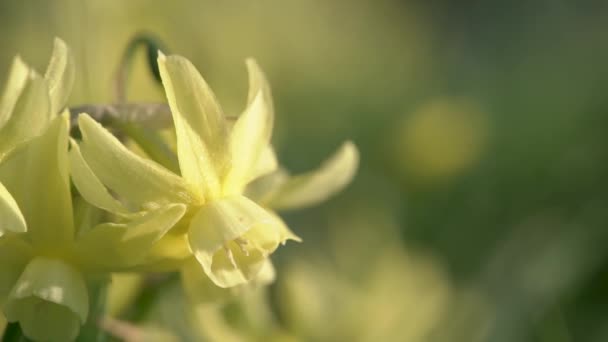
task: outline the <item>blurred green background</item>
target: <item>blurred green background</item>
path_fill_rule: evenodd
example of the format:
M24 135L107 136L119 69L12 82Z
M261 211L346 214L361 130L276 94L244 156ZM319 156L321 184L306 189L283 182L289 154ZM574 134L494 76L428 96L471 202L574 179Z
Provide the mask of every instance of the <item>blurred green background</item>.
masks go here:
M245 104L246 85L245 57L256 57L271 82L277 114L274 142L284 165L296 172L313 168L345 139L353 139L362 152L358 177L346 191L322 206L283 215L304 243L288 245L277 252L278 280L269 290L271 320L287 335L301 340L432 341L608 341L608 141L608 3L604 1L515 1L500 3L477 1L323 1L319 0L197 1L25 1L0 1L0 79L4 80L12 58L16 54L43 71L55 36L63 38L75 51L78 76L71 104L112 102L112 75L129 40L140 31L156 33L172 51L191 59L214 89L228 113L237 114ZM142 52L135 63L129 90L129 101L165 101L162 89L151 79ZM259 313L245 325L228 321L229 328L251 340L261 339Z

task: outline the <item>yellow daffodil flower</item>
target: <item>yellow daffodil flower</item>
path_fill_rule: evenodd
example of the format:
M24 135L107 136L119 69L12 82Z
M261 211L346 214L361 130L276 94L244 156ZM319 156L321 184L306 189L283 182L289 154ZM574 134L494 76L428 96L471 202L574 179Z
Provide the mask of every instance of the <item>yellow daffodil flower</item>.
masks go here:
M131 267L139 262L153 243L157 240L182 217L186 208L180 204L169 205L125 224L107 223L77 231L74 224L68 169L68 114L64 113L51 121L49 127L40 135L14 149L0 164L0 180L5 187L2 193L10 193L12 200L6 203L0 217L1 229L4 234L0 239L0 303L8 322L18 321L26 336L34 340L67 341L75 339L81 325L86 322L89 311L89 302L87 284L91 276L97 276Z
M18 55L14 58L4 90L0 99L0 161L17 146L40 134L48 125L55 115L64 109L66 102L74 81L74 63L69 48L61 39L55 38L53 52L44 77L25 64ZM3 235L3 229L15 232L25 232L24 218L20 215L15 201L5 187L0 183L0 216L4 218L4 224L6 228L0 228L0 236Z
M75 69L73 59L67 46L62 40L55 38L53 52L44 77L37 73L23 62L19 56L15 56L3 94L0 100L0 159L4 158L15 146L42 133L52 119L64 109L75 78Z
M153 161L140 157L127 149L103 127L86 115L80 115L79 125L83 138L79 150L72 149L74 182L84 197L92 204L119 215L159 208L171 203L183 203L189 207L183 221L154 248L161 265L163 258L181 259L181 265L188 264L193 269L190 257L194 257L199 267L216 286L227 288L247 283L256 278L267 262L267 258L279 245L289 239L298 240L276 214L245 195L247 186L260 177L271 174L278 166L270 145L274 114L269 86L263 73L252 59L247 61L250 83L247 107L232 125L222 111L212 91L193 65L184 57L160 55L159 68L173 117L177 138L177 153L181 177L165 169ZM341 188L352 178L357 159L354 145L347 143L337 159L341 166L329 168L336 172L344 172L338 178L345 178L331 185L332 177L327 170L321 172L322 176L312 174L281 183L280 191L272 191L276 203L283 203L274 196L293 197L291 206L312 203ZM330 189L315 189L324 195L312 195L314 184ZM176 252L181 243L187 253Z

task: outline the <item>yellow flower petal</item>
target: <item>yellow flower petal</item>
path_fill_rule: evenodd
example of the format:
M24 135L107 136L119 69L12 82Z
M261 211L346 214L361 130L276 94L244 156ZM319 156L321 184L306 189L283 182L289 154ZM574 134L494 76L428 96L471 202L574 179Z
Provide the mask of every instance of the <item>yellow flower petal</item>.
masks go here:
M122 199L127 200L138 206L138 210L161 207L169 203L189 203L195 201L193 195L181 178L152 161L136 155L125 147L109 132L86 114L80 114L79 119L79 125L83 138L80 146L82 154L89 167L97 176L101 182Z
M32 296L25 299L18 300L10 303L11 317L14 321L19 321L21 329L27 338L36 341L50 341L61 342L72 341L76 339L79 333L81 324L77 315L67 307Z
M19 56L14 58L7 81L0 99L0 127L3 127L4 125L10 117L13 111L19 97L27 81L31 69L25 64Z
M269 144L264 150L254 166L250 176L248 182L249 183L254 180L271 173L278 169L278 162L277 157L273 148Z
M48 84L48 88L50 95L51 113L58 113L65 108L68 99L75 79L75 64L69 48L61 39L55 37L52 55L45 74L45 78Z
M191 62L181 56L165 56L161 54L158 59L160 72L168 101L171 108L177 136L177 151L180 168L183 177L197 188L204 197L211 197L218 196L221 190L221 181L228 167L229 155L226 151L228 144L228 133L224 115L212 91Z
M14 150L0 165L0 180L16 201L27 223L27 238L37 247L61 248L61 244L70 243L73 239L74 232L72 206L68 170L67 150L68 138L68 118L67 113L53 120L46 131L40 136L31 140Z
M174 232L182 229L182 224L188 219L184 219L176 225L175 228L166 234L157 242L151 246L145 258L138 267L134 268L134 270L145 272L167 272L174 271L180 268L184 261L192 257L187 234L182 234Z
M253 282L257 285L270 285L275 281L276 277L276 271L270 259L267 258L261 268Z
M17 204L6 188L0 182L0 236L2 236L5 232L10 231L18 233L23 233L28 229L24 218Z
M255 167L269 144L273 127L274 117L269 86L264 75L254 60L248 59L247 64L250 82L249 99L247 107L243 114L238 118L231 132L230 141L230 149L232 164L225 181L224 188L225 193L232 194L242 192L246 184L258 175L251 171L256 171Z
M282 243L293 235L286 231L282 222L274 215L243 196L235 196L205 204L192 219L189 232L189 242L194 255L209 278L218 286L226 288L246 283L253 279L262 268L265 258L273 252Z
M184 204L172 204L164 208L154 211L138 219L125 224L108 223L97 226L88 231L79 238L76 245L76 252L77 258L83 269L119 270L134 266L140 263L144 258L153 244L159 240L170 229L179 221L185 212L186 208Z
M189 236L191 247L195 250L203 250L212 253L221 249L226 243L243 235L256 225L270 225L275 224L275 219L265 210L250 200L243 196L236 196L210 202L204 205L192 219L190 226Z
M89 309L89 303L87 289L83 278L80 273L70 266L58 260L43 258L36 258L28 263L12 290L5 308L5 314L8 321L13 322L18 321L26 336L35 340L68 341L75 339L78 334L81 325L86 322Z
M247 283L256 277L264 265L265 259L282 243L287 239L295 237L273 213L269 212L243 196L235 196L205 204L192 219L188 236L191 250L207 276L219 287L227 288Z
M245 195L256 202L267 206L270 201L287 181L290 177L287 171L282 168L280 168L259 178L248 184L245 190Z
M50 113L50 103L47 85L45 80L34 72L30 71L25 85L13 109L11 116L2 128L0 136L0 159L4 156L20 143L28 140L41 134L48 125L51 118Z
M102 183L97 176L90 168L81 153L78 144L72 141L69 154L70 164L70 171L73 182L81 196L89 203L97 207L118 215L127 215L129 212L122 204L111 195L106 187Z
M180 272L182 284L188 297L194 304L194 305L206 303L215 303L224 301L233 298L235 294L238 290L234 288L223 288L219 287L201 270L201 266L195 258L191 258L183 264Z
M295 234L291 230L285 222L275 212L269 211L270 214L274 216L277 225L276 226L278 233L279 238L278 239L278 243L285 244L287 240L290 240L298 242L302 242L302 239Z
M266 256L261 250L254 250L246 254L233 242L229 242L225 248L216 252L211 255L204 252L197 254L197 258L205 273L213 282L216 285L223 288L228 288L246 284L256 277L263 266Z
M263 262L255 277L247 284L226 288L219 287L203 272L201 272L201 266L195 258L191 258L183 264L180 273L183 287L189 299L193 302L195 306L199 304L207 304L224 302L233 299L237 296L242 295L244 291L271 284L275 279L275 270L270 259L266 258Z
M324 162L319 169L311 172L291 177L281 185L268 201L267 205L274 209L292 209L310 206L325 200L336 193L342 190L354 177L359 161L359 156L356 146L351 142L346 142L340 148L332 157Z

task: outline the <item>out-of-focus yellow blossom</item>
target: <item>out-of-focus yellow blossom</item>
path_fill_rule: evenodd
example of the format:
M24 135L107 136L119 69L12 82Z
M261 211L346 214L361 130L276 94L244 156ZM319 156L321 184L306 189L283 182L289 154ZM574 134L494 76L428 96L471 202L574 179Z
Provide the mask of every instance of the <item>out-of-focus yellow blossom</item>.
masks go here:
M404 249L398 241L398 230L385 208L368 209L358 206L348 208L355 214L341 223L349 226L349 235L345 240L341 224L331 235L328 255L319 257L318 246L313 248L318 262L300 258L289 263L279 281L277 301L278 312L271 305L267 288L250 289L221 303L202 304L184 299L184 294L176 290L164 292L156 304L148 320L178 335L184 340L211 341L391 341L426 342L451 340L482 341L492 312L482 294L472 289L460 289L453 286L442 266L434 256L417 249ZM446 321L450 328L445 331ZM355 269L350 264L358 264Z
M409 182L431 184L448 180L457 175L478 161L487 140L488 129L485 114L476 104L466 99L438 98L422 106L412 114L404 118L395 131L393 139L393 155L399 169Z
M192 284L209 278L216 286L227 288L245 284L259 277L263 280L271 276L271 272L259 272L268 266L268 256L282 243L288 239L299 240L276 214L245 196L247 186L253 181L276 170L277 162L270 145L274 114L269 86L263 73L252 59L247 61L250 83L247 107L232 125L224 114L209 87L192 64L184 57L160 55L159 62L161 75L173 117L177 139L177 152L181 177L169 171L152 161L141 157L126 149L116 138L86 115L80 115L79 124L83 137L79 150L74 148L72 155L75 184L86 199L98 207L119 215L159 208L172 203L183 203L189 207L184 220L153 249L149 258L152 269L176 268L173 258L187 272L196 272L198 263L198 275L183 277ZM282 182L277 194L284 194L287 204L292 192L292 202L311 202L324 197L311 195L314 186L319 193L332 193L342 188L351 179L357 164L356 150L353 144L347 142L341 152L351 158L339 158L342 162L341 168L334 168L338 186L329 186L332 176L325 171L319 175L306 175L291 182Z
M176 335L180 341L240 342L253 341L287 342L300 340L282 327L280 321L276 319L272 308L269 304L268 292L266 287L256 288L250 288L222 303L212 303L201 305L194 303L178 284L174 286L165 287L163 292L157 299L146 317L146 323L133 327L151 333L148 327L153 326Z
M91 227L83 227L77 232L74 222L68 170L68 114L64 113L53 120L43 134L15 148L0 164L0 179L14 200L12 217L19 217L19 230L7 225L15 221L5 220L4 213L0 219L5 234L0 240L0 303L9 323L18 321L26 336L35 340L66 341L75 339L81 325L86 322L89 312L89 302L87 284L89 277L132 267L142 259L147 249L181 218L185 210L184 206L179 204L168 206L125 224L106 223Z
M281 286L281 308L287 320L288 327L297 335L308 340L335 340L368 341L398 340L403 341L427 341L426 336L440 319L447 306L450 293L450 289L443 273L430 259L413 253L407 253L395 246L385 246L384 250L379 252L375 260L369 260L366 269L370 271L353 281L352 275L343 272L338 268L325 267L318 263L293 263L286 269Z

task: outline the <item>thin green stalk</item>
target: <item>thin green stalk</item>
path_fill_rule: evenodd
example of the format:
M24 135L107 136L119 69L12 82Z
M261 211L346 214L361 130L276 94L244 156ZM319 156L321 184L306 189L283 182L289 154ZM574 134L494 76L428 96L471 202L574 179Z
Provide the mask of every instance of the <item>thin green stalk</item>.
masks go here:
M128 82L129 73L134 59L135 53L140 46L142 46L146 48L147 59L150 71L157 82L161 83L160 72L157 64L158 50L168 51L158 37L148 33L139 33L131 39L126 48L118 68L115 76L114 87L115 98L118 103L122 103L126 102L126 89Z
M24 342L29 340L23 335L23 334L21 329L19 325L19 323L15 322L13 323L8 323L6 327L2 338L2 342Z

